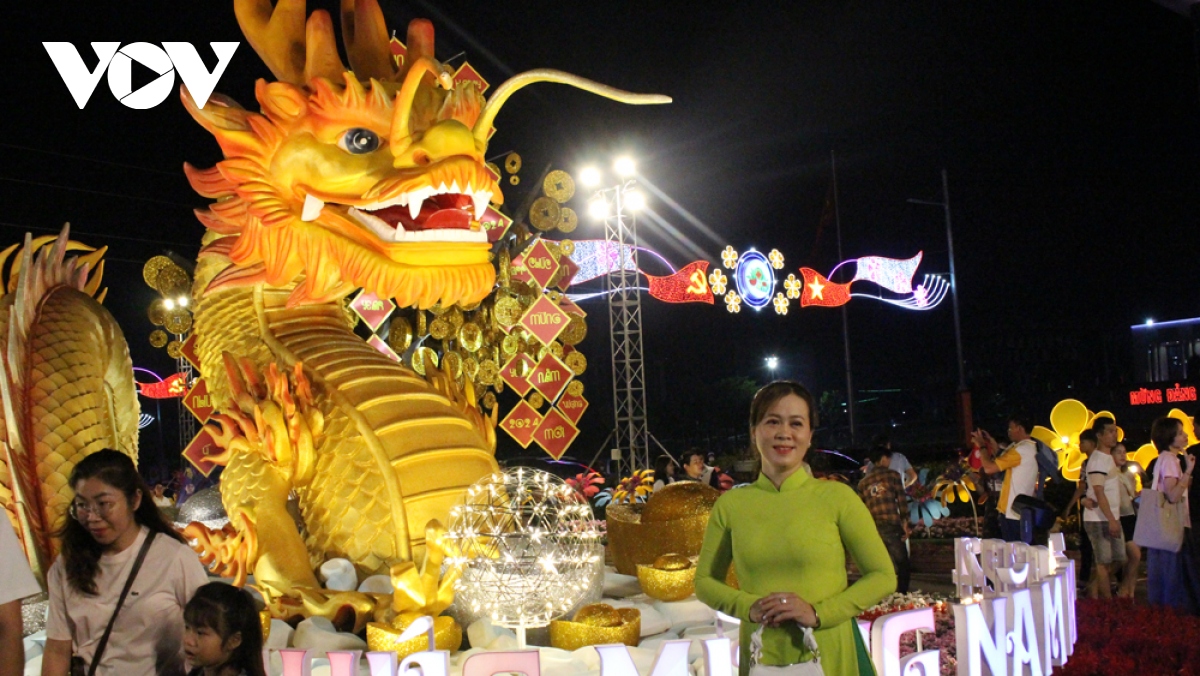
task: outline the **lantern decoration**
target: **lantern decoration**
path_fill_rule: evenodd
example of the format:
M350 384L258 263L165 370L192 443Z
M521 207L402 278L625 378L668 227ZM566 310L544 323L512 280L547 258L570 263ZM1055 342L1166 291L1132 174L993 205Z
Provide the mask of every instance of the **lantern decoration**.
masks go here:
M469 488L462 504L452 509L448 539L458 551L448 562L463 569L456 587L458 604L473 613L488 615L495 624L516 630L519 643L524 646L525 629L543 626L567 612L590 592L602 563L598 534L590 505L577 499L575 490L561 479L543 471L520 467L486 477Z

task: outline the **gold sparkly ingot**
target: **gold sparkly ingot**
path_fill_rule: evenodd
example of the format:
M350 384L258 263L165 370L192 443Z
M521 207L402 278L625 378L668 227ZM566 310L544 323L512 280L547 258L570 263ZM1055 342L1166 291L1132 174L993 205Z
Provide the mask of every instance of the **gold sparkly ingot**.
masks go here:
M568 313L570 320L558 338L566 345L575 345L581 342L586 337L587 331L587 327L586 320L580 316Z
M148 309L148 320L155 326L163 326L166 320L167 312L161 298L156 298L150 305Z
M153 257L146 262L143 268L143 275L145 283L153 289L158 290L157 282L159 273L166 267L174 264L169 257L161 255Z
M387 341L388 346L398 355L403 355L411 345L413 340L413 329L411 324L406 318L400 317L393 317L390 323L389 331Z
M186 309L176 309L167 314L164 326L169 333L180 335L185 333L192 327L192 316Z
M577 612L573 621L557 620L551 622L550 637L552 646L561 650L573 651L586 646L622 643L631 646L639 645L641 626L640 611L634 608L614 608L607 604L598 603L585 606Z
M519 172L522 166L522 158L518 153L512 152L507 155L505 159L505 169L508 173L513 174Z
M534 392L528 397L528 404L535 409L540 409L545 402L544 397L540 393Z
M462 324L458 331L458 336L459 342L463 349L469 352L474 352L480 349L483 343L483 332L477 324L471 322L467 322Z
M695 577L696 569L687 558L675 554L665 555L682 558L687 567L680 568L663 568L653 565L637 564L637 576L642 590L648 595L655 599L662 601L681 601L695 594Z
M564 360L566 364L576 376L581 375L586 371L587 365L587 359L581 352L575 351L566 356Z
M176 359L180 358L182 355L182 342L177 340L173 340L168 343L166 351L169 356Z
M456 379L462 378L463 373L463 360L461 354L455 351L447 351L443 357L443 369Z
M569 207L561 207L560 212L558 230L563 233L571 233L578 227L578 215L576 211ZM569 256L571 253L564 249L563 253Z
M428 347L421 347L413 351L411 362L412 367L414 371L421 375L426 375L425 361L427 356L431 361L434 367L438 366L438 356L436 352Z
M520 341L516 335L509 335L504 338L501 345L503 353L510 356L516 353L520 347Z
M548 197L538 197L530 208L529 215L530 222L534 227L543 232L552 230L558 227L561 222L561 208L558 202Z
M452 324L441 317L438 317L429 324L429 333L431 337L437 340L444 340L454 334L454 328Z
M577 380L574 380L567 385L566 392L572 396L578 397L583 395L584 387L583 383Z
M651 564L662 554L676 554L689 557L698 556L710 514L719 492L709 486L696 482L681 482L665 486L652 494L646 503L639 505L609 505L607 512L609 546L618 572L628 575L637 575L637 564Z
M562 255L569 256L573 254L575 249L575 245L573 241L568 239L564 239L559 242L559 248Z
M506 327L510 327L517 323L523 314L524 310L520 301L516 298L510 296L506 296L495 301L494 315L499 324Z
M149 341L152 346L156 348L162 348L168 343L169 338L166 332L160 329L156 329L149 334Z
M575 184L572 178L566 171L560 170L555 170L548 173L543 182L543 190L544 194L561 204L567 202L574 196L575 190Z
M367 643L369 651L388 652L395 652L400 660L413 653L429 650L427 633L422 633L415 637L404 641L398 640L402 633L412 622L422 616L420 613L405 613L398 616L391 626L381 623L373 622L367 623ZM439 616L434 618L435 650L457 651L462 644L462 628L451 616Z

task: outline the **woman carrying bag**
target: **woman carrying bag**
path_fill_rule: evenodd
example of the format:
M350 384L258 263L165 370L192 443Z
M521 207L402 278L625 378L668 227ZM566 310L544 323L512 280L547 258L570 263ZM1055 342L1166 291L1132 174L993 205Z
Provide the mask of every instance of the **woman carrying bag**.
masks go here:
M41 676L146 676L157 674L176 676L184 674L183 646L183 609L195 590L207 582L207 575L198 558L161 515L130 457L117 451L102 450L85 457L74 469L69 480L75 492L66 524L60 532L62 550L46 576L50 600Z
M1179 454L1187 446L1187 436L1179 419L1163 417L1154 421L1151 431L1152 444L1160 451L1155 464L1151 488L1143 490L1134 539L1136 543L1148 548L1147 565L1148 601L1152 604L1170 606L1185 614L1196 614L1187 569L1189 557L1183 546L1185 529L1190 527L1188 492L1195 467L1195 457L1190 454L1184 456L1185 462L1181 467Z

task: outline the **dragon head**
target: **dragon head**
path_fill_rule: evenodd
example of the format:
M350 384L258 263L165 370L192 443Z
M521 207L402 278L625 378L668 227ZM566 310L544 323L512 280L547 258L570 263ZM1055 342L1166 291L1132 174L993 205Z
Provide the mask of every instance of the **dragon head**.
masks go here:
M409 24L406 58L400 67L392 59L388 34L377 0L341 0L342 34L351 68L347 70L339 58L330 15L321 9L306 17L305 0L235 0L235 9L244 35L278 80L256 82L256 97L262 113L249 112L227 97L216 95L201 109L184 87L181 94L188 112L217 139L226 158L207 171L184 165L190 182L199 193L218 201L196 215L217 237L211 239L201 254L227 257L232 264L210 282L210 290L256 283L283 286L300 280L289 299L289 306L337 299L360 287L405 306L474 305L492 291L495 279L487 234L480 221L489 204L504 201L495 175L486 167L484 155L495 114L513 92L535 81L561 82L628 103L662 103L668 97L630 94L559 71L540 70L519 74L499 87L486 102L474 81L455 81L449 70L435 59L433 25L419 18Z

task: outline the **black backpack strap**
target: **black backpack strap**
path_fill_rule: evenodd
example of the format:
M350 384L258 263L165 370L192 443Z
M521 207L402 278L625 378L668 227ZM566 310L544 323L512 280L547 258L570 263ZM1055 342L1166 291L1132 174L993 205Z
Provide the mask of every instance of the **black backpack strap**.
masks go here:
M137 557L120 595L112 616L99 643L88 670L88 676L94 676L105 650L117 617L143 563L150 547L157 533L154 531L150 531L138 553Z

